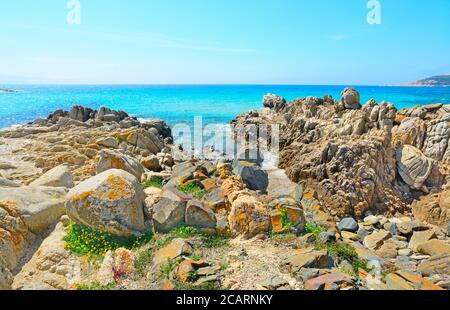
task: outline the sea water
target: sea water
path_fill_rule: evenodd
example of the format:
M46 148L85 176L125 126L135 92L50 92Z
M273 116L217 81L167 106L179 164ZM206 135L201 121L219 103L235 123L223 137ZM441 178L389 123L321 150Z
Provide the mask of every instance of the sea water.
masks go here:
M26 123L38 118L44 118L57 109L69 110L72 105L81 105L96 109L103 105L116 110L123 110L139 118L161 118L171 126L182 123L189 125L193 124L195 116L201 116L203 125L216 124L227 124L237 115L248 110L261 108L263 96L268 93L274 93L284 97L288 100L310 96L322 97L326 94L332 95L336 99L340 98L340 93L346 86L307 86L285 85L109 85L58 85L0 85L0 89L11 89L20 91L16 93L0 93L0 128ZM419 105L435 103L450 103L450 88L409 87L354 86L361 94L362 103L374 97L379 103L383 100L390 101L399 109Z

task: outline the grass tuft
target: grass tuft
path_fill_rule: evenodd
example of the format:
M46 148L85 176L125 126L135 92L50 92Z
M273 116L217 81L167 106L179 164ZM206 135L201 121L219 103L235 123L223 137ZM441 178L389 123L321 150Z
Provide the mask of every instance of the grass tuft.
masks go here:
M188 182L178 186L177 189L184 193L189 194L191 194L194 198L201 199L199 200L203 199L206 193L205 192L199 185L194 182Z
M307 233L311 233L315 235L316 237L321 233L326 231L325 229L314 223L307 223L305 227L306 234Z
M143 189L151 187L156 187L154 188L162 189L164 184L163 184L164 182L162 178L158 177L150 180L148 180L141 184L141 186Z

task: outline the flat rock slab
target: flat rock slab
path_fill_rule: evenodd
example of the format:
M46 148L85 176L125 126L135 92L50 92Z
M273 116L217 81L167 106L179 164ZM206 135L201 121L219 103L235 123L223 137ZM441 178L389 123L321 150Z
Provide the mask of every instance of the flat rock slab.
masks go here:
M30 231L36 234L40 233L47 229L50 225L56 222L65 212L64 204L67 192L67 189L63 188L59 188L39 186L27 186L29 187L9 188L2 190L0 187L0 201L14 203L18 212Z

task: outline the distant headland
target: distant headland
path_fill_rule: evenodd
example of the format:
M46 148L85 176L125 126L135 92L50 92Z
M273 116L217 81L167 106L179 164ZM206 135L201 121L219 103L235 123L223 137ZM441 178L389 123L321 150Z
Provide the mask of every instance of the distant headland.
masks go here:
M433 76L428 78L412 82L413 83L406 84L406 86L411 86L432 87L449 87L450 85L450 75L436 75L438 76Z
M19 93L19 91L17 90L4 89L0 89L0 93Z

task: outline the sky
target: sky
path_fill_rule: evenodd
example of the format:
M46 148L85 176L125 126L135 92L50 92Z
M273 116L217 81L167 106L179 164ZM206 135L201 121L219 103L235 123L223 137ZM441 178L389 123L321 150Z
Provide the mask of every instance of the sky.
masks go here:
M80 0L80 24L69 24L66 17L74 11L67 8L68 0L0 0L0 83L9 84L244 84L372 85L400 84L435 75L450 73L450 0L379 0L381 7L381 24L369 24L366 17L371 10L367 8L368 0L111 0Z

